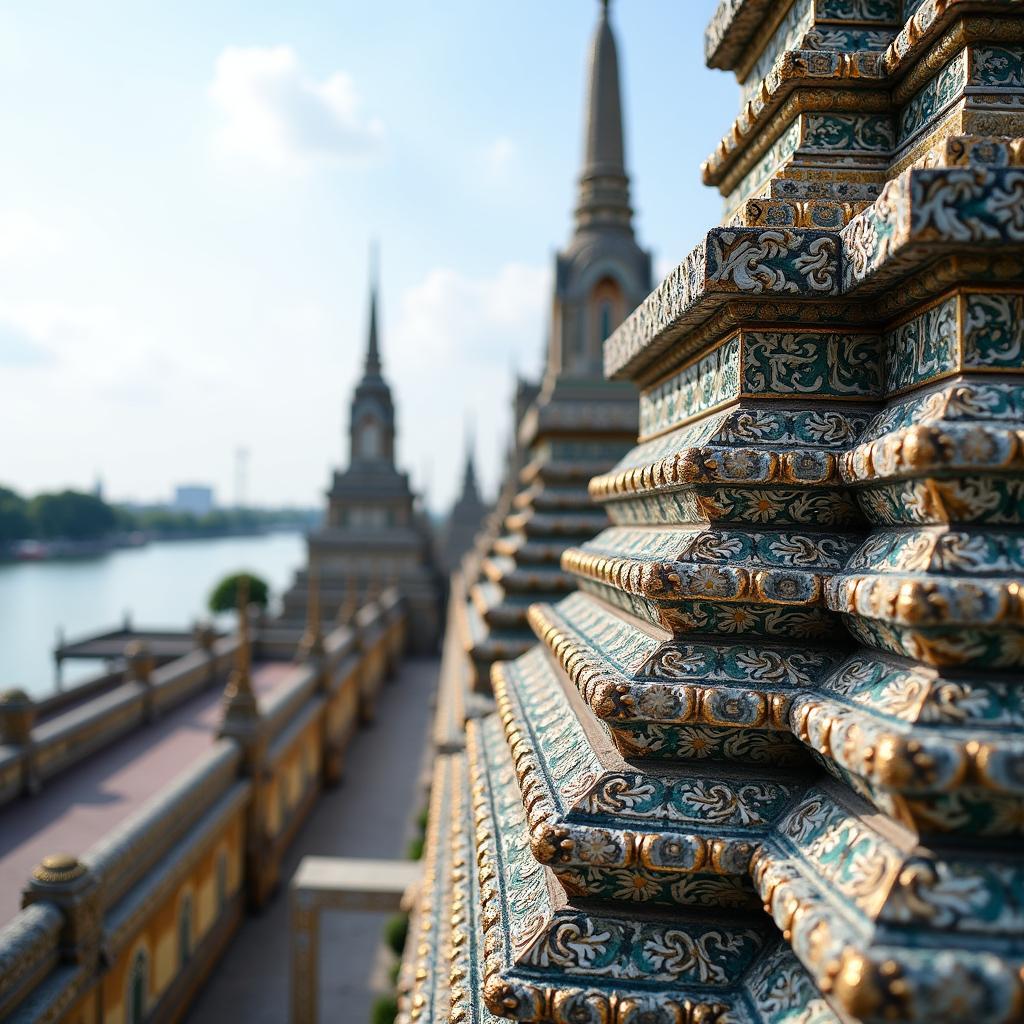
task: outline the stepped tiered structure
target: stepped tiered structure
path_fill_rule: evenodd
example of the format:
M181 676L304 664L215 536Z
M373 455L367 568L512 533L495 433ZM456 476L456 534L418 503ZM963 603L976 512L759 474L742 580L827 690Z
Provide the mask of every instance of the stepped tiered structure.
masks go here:
M466 579L467 602L461 611L463 644L470 657L469 675L476 690L488 694L491 664L523 653L533 641L525 618L530 602L561 597L572 585L558 563L566 546L583 540L606 522L603 513L589 502L585 487L589 477L612 466L628 449L636 432L637 397L630 382L608 382L602 377L601 342L650 291L650 256L638 245L633 232L629 180L626 169L617 51L607 12L604 8L591 47L583 168L579 181L574 232L568 247L557 256L552 320L545 371L538 394L516 419L522 466L513 459L515 497L500 529L479 561L476 579Z
M438 758L424 888L405 970L404 1021L654 1024L1008 1024L1024 1020L1024 753L1021 699L1024 633L1024 4L1010 0L723 0L707 33L707 63L738 75L743 112L704 169L725 198L725 217L605 343L605 372L640 388L640 435L633 451L589 486L611 525L561 557L579 592L528 610L536 646L491 673L499 711L468 724L467 752Z
M383 376L380 351L377 282L371 282L368 333L363 375L356 388L351 403L349 435L350 457L347 469L333 472L324 527L308 535L308 567L297 574L295 582L284 597L283 620L301 626L306 620L310 573L317 580L323 616L347 618L386 585L394 585L408 604L410 614L409 643L420 654L436 651L441 624L441 585L434 563L429 530L417 507L407 474L397 469L395 410L390 388Z
M461 490L459 495L452 507L445 525L439 553L439 563L447 576L458 569L463 557L473 548L475 538L484 526L490 510L480 493L476 475L472 435L467 437L467 448Z

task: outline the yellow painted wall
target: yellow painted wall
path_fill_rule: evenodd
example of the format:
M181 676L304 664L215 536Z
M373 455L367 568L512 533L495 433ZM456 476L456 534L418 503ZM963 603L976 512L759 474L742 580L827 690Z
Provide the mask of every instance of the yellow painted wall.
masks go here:
M218 922L221 911L217 896L217 860L222 856L226 859L226 903L230 903L243 884L246 812L243 808L227 822L221 834L211 840L189 873L160 905L153 907L147 921L101 978L98 987L85 994L62 1018L63 1024L128 1024L125 1018L131 969L139 950L144 950L148 959L147 1008L151 1010L180 973L179 938L179 912L183 897L192 895L192 947L193 953ZM285 828L293 812L312 788L318 786L323 752L324 717L317 717L307 726L273 767L265 790L264 827L268 835L275 838ZM358 712L360 678L365 670L376 676L382 669L382 650L377 650L346 680L325 711L332 736L348 736L354 726Z
M179 913L182 899L189 893L192 897L192 950L196 949L217 922L220 913L216 903L216 865L221 854L226 858L227 902L237 893L242 877L244 811L240 812L230 819L223 831L207 846L191 871L171 895L155 908L138 935L129 943L106 972L101 984L102 1017L97 1014L97 995L95 990L82 998L63 1019L68 1024L125 1024L127 990L131 968L140 949L145 951L149 959L147 1006L151 1009L176 977L182 965L179 961Z

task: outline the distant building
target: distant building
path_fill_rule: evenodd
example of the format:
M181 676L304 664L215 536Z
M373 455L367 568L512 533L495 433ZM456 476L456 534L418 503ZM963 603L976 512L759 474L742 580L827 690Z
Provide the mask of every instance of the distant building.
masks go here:
M180 485L176 487L172 507L176 511L203 517L213 511L215 505L213 488L205 485L196 485Z
M474 540L482 528L490 509L480 496L475 471L472 437L467 439L466 459L461 493L452 508L445 526L439 560L445 572L450 574L458 567L464 554L473 546Z
M301 571L283 599L283 620L300 622L306 618L310 568L315 574L324 616L344 616L389 583L397 586L410 611L410 644L419 653L435 650L441 623L441 587L434 564L430 526L418 506L407 475L395 466L396 415L390 389L382 374L378 331L376 281L371 288L368 341L363 374L351 401L349 437L350 455L348 467L332 475L325 526L308 535L308 568Z

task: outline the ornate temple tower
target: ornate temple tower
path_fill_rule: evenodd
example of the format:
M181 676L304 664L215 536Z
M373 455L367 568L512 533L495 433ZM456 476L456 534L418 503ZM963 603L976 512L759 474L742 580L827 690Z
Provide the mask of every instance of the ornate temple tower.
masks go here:
M350 412L350 466L369 472L377 471L395 474L394 457L395 423L394 407L389 387L382 375L379 342L377 280L371 282L368 340L363 375L354 392Z
M608 3L602 3L600 19L591 44L583 164L579 180L574 231L568 247L556 257L554 308L544 385L549 389L559 380L605 385L602 369L602 342L649 293L651 285L651 255L640 247L633 233L629 178L625 166L625 147L617 49L609 18Z
M641 391L636 446L588 487L611 525L563 552L560 567L579 583L575 594L528 608L536 646L491 671L497 713L468 720L464 748L437 758L422 888L403 968L401 1023L695 1024L1019 1024L1024 1018L1024 716L1024 20L1017 0L721 0L705 39L708 64L737 75L741 111L704 166L704 180L725 198L725 216L604 343L605 373ZM613 174L594 179L594 190L614 209ZM694 100L669 94L666 116Z
M349 466L343 471L335 471L329 491L326 525L308 536L309 564L317 570L324 615L329 616L351 608L387 583L394 583L409 603L412 621L410 640L413 649L423 652L435 650L438 638L441 600L439 583L432 563L430 539L415 506L415 498L406 475L395 466L396 419L391 391L382 374L377 281L373 279L370 292L368 337L363 373L351 400L349 427ZM308 588L304 571L284 598L284 619L304 620Z
M637 400L633 384L604 380L601 359L602 341L650 291L651 259L634 237L625 151L617 49L605 3L591 44L584 150L572 238L556 261L553 312L543 378L538 392L522 410L516 401L517 448L498 507L506 514L481 556L477 572L463 580L467 603L457 627L471 660L469 675L474 690L489 693L491 665L499 658L514 657L526 650L532 640L525 615L531 601L558 598L573 585L557 562L566 546L593 533L607 520L589 501L585 484L590 477L610 467L627 450L636 432ZM527 394L519 387L517 400Z

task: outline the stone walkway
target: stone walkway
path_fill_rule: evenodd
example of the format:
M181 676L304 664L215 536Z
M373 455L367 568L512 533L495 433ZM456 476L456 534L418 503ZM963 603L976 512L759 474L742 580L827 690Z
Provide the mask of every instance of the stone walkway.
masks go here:
M216 685L194 696L150 725L138 728L46 783L38 796L16 800L0 808L0 924L7 922L20 909L20 895L33 870L44 856L58 852L83 853L168 782L185 770L196 756L208 750L220 722L222 686ZM262 698L287 679L295 667L289 662L264 662L253 666L253 687Z
M413 830L412 821L420 809L422 774L439 667L435 659L415 659L404 662L396 679L388 682L380 693L376 724L357 733L347 752L345 779L340 787L324 794L282 865L282 889L259 917L248 917L186 1019L187 1024L223 1024L228 1021L244 1021L248 1024L285 1024L288 1020L288 980L287 883L302 856L309 854L360 857L403 858ZM321 922L321 1020L335 1024L365 1024L384 974L380 942L386 914L326 913Z

